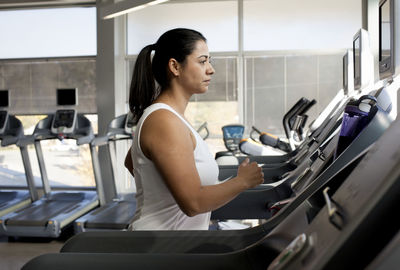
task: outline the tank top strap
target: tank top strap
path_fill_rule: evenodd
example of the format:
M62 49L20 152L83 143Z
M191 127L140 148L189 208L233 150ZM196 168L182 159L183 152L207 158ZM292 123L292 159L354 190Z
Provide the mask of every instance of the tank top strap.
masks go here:
M192 133L197 134L197 132L185 118L184 118L170 106L164 103L155 103L151 105L146 109L146 117L152 113L153 112L160 109L165 109L170 111L176 115L192 132Z

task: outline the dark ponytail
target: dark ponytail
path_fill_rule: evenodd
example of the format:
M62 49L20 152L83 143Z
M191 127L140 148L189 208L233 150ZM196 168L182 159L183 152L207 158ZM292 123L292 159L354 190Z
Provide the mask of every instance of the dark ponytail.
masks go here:
M195 48L195 44L200 40L206 42L205 37L200 33L194 30L181 28L166 31L158 40L156 44L149 45L143 48L139 54L135 64L130 87L129 105L130 110L133 114L136 121L142 116L144 109L151 105L161 92L169 86L170 80L170 75L168 69L168 63L171 58L185 65L186 57L192 53ZM151 59L151 52L155 51L153 59Z
M135 122L137 122L143 113L144 109L150 105L158 95L156 86L152 70L151 57L151 53L154 48L154 45L148 45L142 49L137 58L135 64L130 87L129 105L130 109L134 116Z

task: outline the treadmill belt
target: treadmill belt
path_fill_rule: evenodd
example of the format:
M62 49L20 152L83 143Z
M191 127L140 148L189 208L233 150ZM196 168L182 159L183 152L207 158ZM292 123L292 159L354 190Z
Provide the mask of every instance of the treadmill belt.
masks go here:
M57 214L68 212L73 209L77 207L77 201L55 201L49 200L37 205L32 205L29 207L24 209L18 214L10 219L6 220L6 225L23 226L46 226L50 218L59 215Z
M89 217L85 224L85 228L110 229L125 229L131 222L135 213L136 207L136 202L132 201L120 201L122 202L117 202L106 205L93 212L93 215Z

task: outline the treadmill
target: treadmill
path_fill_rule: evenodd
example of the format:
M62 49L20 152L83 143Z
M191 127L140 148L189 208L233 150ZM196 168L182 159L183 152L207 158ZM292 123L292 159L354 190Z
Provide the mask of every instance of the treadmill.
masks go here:
M22 123L14 116L9 114L7 110L0 110L0 134L1 146L4 147L17 144L19 147L24 167L28 190L15 189L11 187L7 188L2 187L0 191L0 216L1 216L26 206L38 199L38 194L34 184L34 179L29 158L28 150L26 145L18 145L18 140L24 136L24 133ZM0 107L8 107L8 90L0 90Z
M126 194L123 196L117 194L116 177L117 173L116 154L116 142L122 140L133 140L133 129L134 127L131 114L130 113L119 116L111 121L108 127L108 131L106 135L97 137L90 144L92 156L94 174L96 179L96 183L102 183L102 178L99 161L98 154L95 147L107 146L109 157L111 162L112 182L113 182L116 195L111 202L106 202L105 199L104 190L100 184L98 187L100 202L100 207L77 219L74 223L74 228L76 233L94 230L127 230L130 225L133 221L133 217L136 210L136 202L134 194Z
M221 240L219 247L207 245L207 241L213 241L211 234L203 238L203 245L197 245L198 249L202 248L204 253L197 252L194 242L198 240L195 236L199 232L182 231L176 232L177 239L165 242L161 248L165 251L157 251L153 253L143 253L135 252L130 254L123 251L119 253L98 253L87 251L83 253L61 253L40 255L24 265L23 270L58 268L56 269L108 269L112 268L121 269L180 269L186 268L195 269L267 269L271 270L284 269L364 269L370 262L398 231L399 222L393 218L393 209L397 209L399 203L400 181L400 159L399 150L400 122L396 121L389 128L367 152L356 158L352 169L348 176L338 178L315 192L272 231L260 239L252 241L236 250L227 247L241 244L244 239L227 237ZM137 250L142 249L139 245L146 242L140 236L156 233L162 235L170 232L140 232L131 232L137 235ZM184 252L176 251L184 249L184 245L192 246ZM149 242L147 246L155 246L154 242Z
M76 140L77 145L89 144L93 140L94 136L90 121L83 114L78 114L75 109L61 109L43 119L38 122L32 135L25 138L24 141L29 141L34 143L42 179L44 196L27 207L0 217L0 233L10 236L41 237L50 237L55 238L59 237L63 229L69 225L76 219L98 206L99 202L96 190L83 190L52 191L48 179L40 141L45 140L64 138ZM58 96L68 95L72 93L58 93Z

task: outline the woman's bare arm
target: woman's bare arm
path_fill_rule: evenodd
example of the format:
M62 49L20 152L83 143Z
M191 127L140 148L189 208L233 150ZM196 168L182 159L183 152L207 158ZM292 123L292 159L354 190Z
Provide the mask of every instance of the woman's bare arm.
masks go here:
M154 112L147 118L142 127L141 134L140 143L142 150L147 157L152 160L162 176L166 184L183 212L189 216L192 216L217 209L234 198L241 192L247 189L255 186L263 182L263 176L261 168L255 163L249 164L247 160L239 166L238 176L228 181L219 184L208 186L202 186L200 180L195 163L193 153L195 146L195 141L188 127L175 115L171 112L166 110L159 110Z

